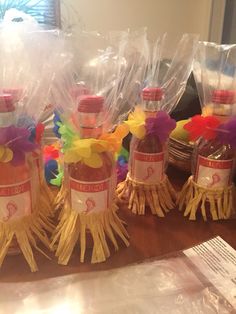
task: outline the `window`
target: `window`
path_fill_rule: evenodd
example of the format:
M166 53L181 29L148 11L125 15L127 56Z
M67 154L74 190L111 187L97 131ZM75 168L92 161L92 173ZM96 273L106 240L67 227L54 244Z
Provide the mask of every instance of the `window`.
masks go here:
M5 12L9 9L14 8L24 12L34 17L40 24L44 24L47 27L61 27L60 18L60 5L59 0L0 0L0 20L3 19Z

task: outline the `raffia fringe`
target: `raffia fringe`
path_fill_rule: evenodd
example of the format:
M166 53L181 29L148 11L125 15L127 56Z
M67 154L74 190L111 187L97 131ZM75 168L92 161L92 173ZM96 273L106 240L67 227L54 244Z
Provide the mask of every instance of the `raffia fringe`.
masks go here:
M119 201L124 202L128 202L128 207L134 214L143 215L145 214L145 206L149 206L151 210L152 214L157 215L160 217L164 217L167 212L171 209L175 207L176 193L171 184L167 176L165 175L164 179L160 182L154 185L146 184L133 180L128 173L125 181L120 183L117 188L117 194Z
M41 210L42 211L43 211L45 216L52 217L54 213L54 209L56 204L56 199L49 187L45 181L42 181L40 185L40 194L44 204Z
M234 185L228 187L217 189L211 189L203 187L197 184L193 181L193 177L191 176L183 187L178 199L179 209L183 210L185 207L184 216L189 216L189 220L196 220L196 212L200 209L204 221L207 221L206 206L209 206L209 211L211 215L213 220L225 219L229 219L235 211L234 206L234 194L235 190Z
M50 258L38 247L37 243L40 241L50 250L50 242L46 232L53 232L54 227L45 214L45 206L48 206L48 200L45 195L41 195L38 203L41 205L34 209L33 213L29 215L12 221L6 222L0 222L0 268L4 260L12 243L13 238L16 238L20 251L22 252L32 272L38 271L38 268L34 256L32 248L33 248L42 253L45 257Z
M64 205L65 201L67 198L68 192L68 188L65 187L65 185L64 181L63 181L59 191L54 201L54 212L59 211L57 210L61 209L61 212L59 214L59 221L62 218L65 207Z
M68 201L66 198L64 205L64 209L62 209L62 213L60 221L53 235L52 248L57 244L56 255L58 258L58 263L63 265L67 264L77 243L80 245L80 261L84 263L84 259L86 250L86 233L90 231L93 241L92 257L91 262L94 263L104 262L110 255L110 251L107 243L107 239L110 240L116 250L118 250L118 244L115 236L117 235L122 239L126 246L129 246L128 235L123 223L116 214L117 207L114 203L111 208L101 212L88 214L80 213L71 209Z

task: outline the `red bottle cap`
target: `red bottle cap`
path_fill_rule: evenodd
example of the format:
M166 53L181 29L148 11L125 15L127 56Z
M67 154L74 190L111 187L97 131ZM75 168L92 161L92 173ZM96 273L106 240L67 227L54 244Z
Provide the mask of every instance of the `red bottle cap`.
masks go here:
M218 104L234 104L236 101L236 91L232 90L214 90L212 94L212 102Z
M96 95L83 95L79 101L78 110L78 111L84 113L98 113L102 111L103 110L104 98L104 97Z
M11 112L15 111L15 107L13 103L13 99L12 95L8 94L0 94L0 113L4 113Z
M3 91L4 94L10 94L12 96L13 100L13 102L18 102L22 97L23 93L23 89L21 88L4 88Z
M142 92L143 100L150 101L159 101L161 100L163 96L163 92L161 88L144 88Z

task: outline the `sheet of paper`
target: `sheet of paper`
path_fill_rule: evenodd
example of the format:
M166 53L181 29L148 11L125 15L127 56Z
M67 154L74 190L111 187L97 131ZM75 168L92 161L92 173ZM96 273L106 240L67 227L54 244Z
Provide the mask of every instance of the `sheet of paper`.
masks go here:
M219 236L212 239L194 247L190 249L184 251L184 253L191 261L202 273L217 289L227 300L236 309L236 251L226 242Z

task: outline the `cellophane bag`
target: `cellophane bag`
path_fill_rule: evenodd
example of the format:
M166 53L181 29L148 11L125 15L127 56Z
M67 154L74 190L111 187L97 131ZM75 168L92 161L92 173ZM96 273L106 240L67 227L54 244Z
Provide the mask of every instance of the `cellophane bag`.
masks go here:
M218 237L185 251L171 254L161 259L145 261L144 262L104 271L86 272L29 282L1 282L0 309L0 314L10 313L15 314L32 314L36 313L49 314L61 312L71 314L79 313L104 314L135 313L139 314L154 313L163 314L167 313L174 314L197 314L201 313L214 314L226 314L235 313L234 283L235 266L230 256L236 252L225 243L219 243ZM214 263L207 264L210 258L216 257L220 264L225 257L219 253L229 252L227 262L222 264L216 273ZM212 254L203 254L202 259L196 252L201 250ZM226 275L226 269L233 271ZM222 245L220 251L218 245Z
M61 207L60 220L55 232L52 245L56 244L56 254L59 264L67 264L77 243L80 247L80 261L84 263L86 247L92 248L91 263L104 262L110 255L109 242L113 245L114 249L118 250L117 236L128 246L128 235L123 223L117 215L117 206L115 202L116 175L115 164L115 156L120 150L123 137L127 135L129 129L122 122L131 108L135 99L137 80L141 71L143 64L135 59L125 58L127 46L127 32L120 33L111 33L108 39L95 33L83 33L77 36L72 35L72 45L69 51L71 58L71 64L67 64L60 75L55 79L53 93L60 119L57 123L58 129L57 131L61 136L64 159L64 181L58 197ZM78 41L78 46L73 44Z
M126 124L130 127L130 131L133 135L130 146L129 172L125 181L119 184L117 191L120 201L128 201L128 207L134 214L145 215L145 206L148 206L153 214L162 217L171 209L175 206L176 196L175 192L165 173L168 159L168 140L170 132L175 128L176 124L175 120L171 119L169 114L176 106L184 91L192 66L193 57L196 49L197 39L196 35L185 34L177 44L175 48L174 52L171 56L167 42L167 36L164 35L157 39L154 45L149 44L147 54L148 64L143 83L140 103L136 107L133 113L130 114Z
M219 45L214 43L204 42L200 41L194 64L194 74L202 108L202 115L194 116L191 120L185 127L189 134L191 140L195 142L192 164L192 175L184 187L180 199L180 208L185 210L183 214L193 220L200 216L205 220L209 218L214 220L231 218L235 213L233 176L235 165L235 150L236 144L235 139L236 121L235 117L236 109L236 76L235 72L236 60L236 45Z
M0 26L0 130L0 170L1 174L0 183L0 266L8 253L17 253L22 252L32 271L37 271L37 266L32 249L33 248L44 254L37 244L41 242L50 249L50 243L46 231L52 231L53 227L48 219L48 215L51 210L51 199L44 187L43 174L41 162L41 139L44 127L37 122L45 107L49 86L54 72L50 70L50 57L52 53L50 46L55 37L55 33L41 31L30 19L17 24L6 19Z

